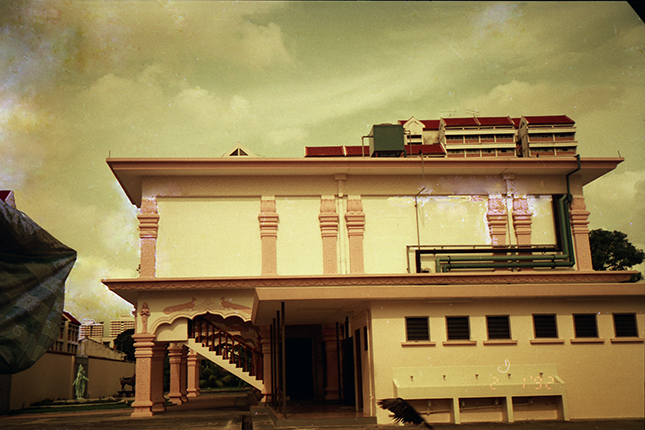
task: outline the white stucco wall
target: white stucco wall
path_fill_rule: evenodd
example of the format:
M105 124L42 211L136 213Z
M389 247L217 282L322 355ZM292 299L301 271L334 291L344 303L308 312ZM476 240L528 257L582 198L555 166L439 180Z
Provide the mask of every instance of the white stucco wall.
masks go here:
M322 253L322 242L320 226L318 217L320 213L320 196L315 197L276 197L276 210L279 216L278 233L276 245L277 249L277 269L279 275L294 275L323 274Z
M406 245L417 245L417 218L415 214L415 196L364 196L362 200L366 218L364 239L365 273L407 273ZM418 200L418 216L419 238L421 245L486 245L491 243L485 219L486 213L487 198L476 196L419 196Z
M261 245L258 218L260 211L260 198L159 198L157 202L160 219L157 243L157 277L203 277L226 276L255 276L261 274Z

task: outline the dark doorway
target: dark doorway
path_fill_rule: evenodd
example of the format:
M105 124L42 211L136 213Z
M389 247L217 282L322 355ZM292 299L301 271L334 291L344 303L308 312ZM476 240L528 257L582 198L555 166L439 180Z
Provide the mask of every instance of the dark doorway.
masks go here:
M315 397L313 372L313 339L308 337L288 337L285 345L286 359L286 395L292 400L309 400Z
M358 328L355 332L355 343L356 373L355 378L356 382L357 406L357 410L362 411L363 409L363 397L362 374L362 362L361 333Z
M355 391L354 368L354 357L353 338L342 339L342 373L343 403L345 405L355 405Z

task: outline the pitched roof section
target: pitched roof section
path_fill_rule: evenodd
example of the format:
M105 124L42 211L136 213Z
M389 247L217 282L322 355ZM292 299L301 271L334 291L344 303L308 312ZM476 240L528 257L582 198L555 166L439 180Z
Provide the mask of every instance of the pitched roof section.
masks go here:
M524 116L524 117L529 125L537 125L560 124L567 124L574 125L575 123L572 119L565 115L555 115L553 116Z
M442 118L441 120L445 125L447 127L475 127L479 125L475 117L457 118L451 117L446 118Z
M440 126L440 120L421 120L421 121L424 125L424 129L433 130L439 130Z
M422 123L424 127L424 130L439 130L440 124L440 120L416 120ZM413 117L407 120L398 120L398 124L403 125L404 125L412 119L416 119Z
M514 124L510 117L474 117L480 125L485 126L506 126L513 127Z
M81 324L71 313L67 311L63 311L63 320L67 319L69 321L76 324L81 325Z
M222 157L233 156L245 156L256 157L257 155L252 151L240 143L238 142L237 144L223 154Z

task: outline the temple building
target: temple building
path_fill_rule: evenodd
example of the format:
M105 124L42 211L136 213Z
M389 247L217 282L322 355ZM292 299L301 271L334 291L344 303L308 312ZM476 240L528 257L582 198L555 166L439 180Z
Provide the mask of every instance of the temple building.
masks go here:
M381 398L404 397L431 423L449 422L594 419L643 417L645 285L627 282L634 271L597 272L592 269L583 187L615 169L623 158L590 158L577 156L574 122L564 116L542 117L448 118L375 125L359 144L305 148L305 158L266 158L245 156L237 150L222 158L108 158L107 163L129 200L137 207L141 248L140 277L131 279L105 279L106 286L136 307L136 394L132 415L143 417L164 411L163 360L168 353L171 372L169 400L179 404L199 395L198 368L200 360L209 359L240 377L264 396L262 401L277 424L294 424L294 415L324 408L332 425L350 408L351 422L362 425L392 423L389 413L377 407Z

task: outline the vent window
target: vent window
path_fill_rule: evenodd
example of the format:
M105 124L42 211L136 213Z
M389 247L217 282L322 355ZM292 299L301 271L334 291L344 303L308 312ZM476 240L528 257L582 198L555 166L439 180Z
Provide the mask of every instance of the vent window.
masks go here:
M428 317L406 317L406 332L408 341L426 341L430 340L429 333L429 322Z
M466 316L454 316L452 317L446 317L447 328L447 332L448 340L470 340L469 322L469 318Z
M596 319L596 314L576 314L578 315L573 315L574 319L574 323L575 333L576 338L597 338L598 336L597 326Z
M534 326L535 338L558 338L558 335L556 319L556 315L552 314L546 315L535 315L534 313L533 318Z
M511 339L510 331L509 316L487 316L488 339Z
M616 337L638 337L638 333L636 319L636 314L632 313L628 313L626 314L623 313L619 314L613 314L614 321L615 333Z

